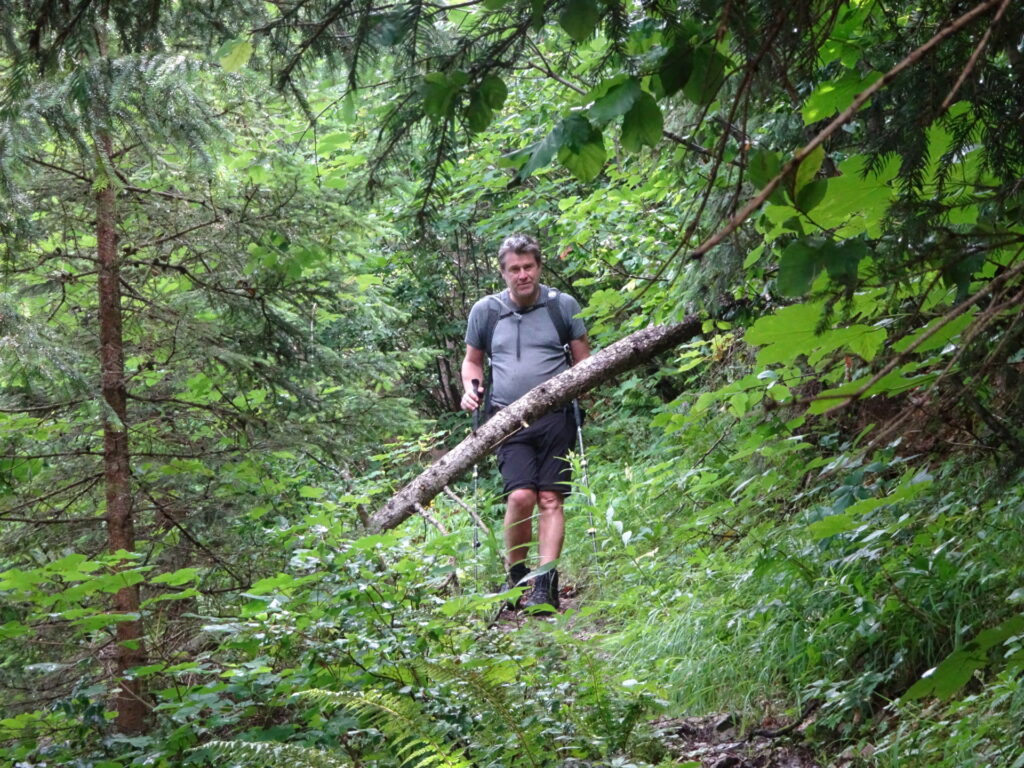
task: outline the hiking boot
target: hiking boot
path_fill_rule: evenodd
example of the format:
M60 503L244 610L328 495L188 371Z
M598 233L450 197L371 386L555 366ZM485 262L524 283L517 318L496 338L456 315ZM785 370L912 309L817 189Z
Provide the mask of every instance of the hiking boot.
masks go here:
M552 613L558 610L560 604L558 592L558 572L554 569L535 577L532 591L528 594L523 604L523 608L534 613Z
M510 567L507 574L507 580L506 589L525 586L519 583L528 575L529 570L523 561L519 561ZM510 610L514 611L519 609L522 598L522 594L513 600L507 600L506 607Z

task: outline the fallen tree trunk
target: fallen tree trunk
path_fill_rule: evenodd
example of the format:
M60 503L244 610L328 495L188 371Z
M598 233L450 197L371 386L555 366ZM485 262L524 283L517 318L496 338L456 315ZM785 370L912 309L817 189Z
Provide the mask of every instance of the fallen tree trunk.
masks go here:
M368 521L369 530L376 532L392 529L415 513L417 505L424 506L516 430L555 408L561 406L614 376L635 367L656 355L697 335L701 329L701 319L691 316L674 325L652 326L635 332L535 388L514 403L499 412L486 423L389 499Z

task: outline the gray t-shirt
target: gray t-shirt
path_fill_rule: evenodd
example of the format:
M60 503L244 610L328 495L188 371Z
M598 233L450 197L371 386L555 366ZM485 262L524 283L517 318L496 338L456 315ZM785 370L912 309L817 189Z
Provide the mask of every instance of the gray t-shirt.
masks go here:
M507 290L483 298L474 305L469 316L465 341L468 345L486 351L485 327L488 314L492 307L499 307L499 319L494 329L491 352L492 382L491 405L497 407L505 407L521 397L533 388L565 370L568 366L556 329L546 306L552 294L556 296L572 340L584 338L586 331L583 321L577 317L581 307L574 298L541 285L538 301L529 308L521 309L510 298Z

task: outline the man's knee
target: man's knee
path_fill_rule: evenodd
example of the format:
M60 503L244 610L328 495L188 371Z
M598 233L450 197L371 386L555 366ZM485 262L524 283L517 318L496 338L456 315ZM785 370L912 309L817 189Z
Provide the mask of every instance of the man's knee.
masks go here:
M509 508L520 509L528 508L532 513L532 508L538 501L538 496L536 491L531 488L518 488L510 492L508 499Z
M563 495L559 492L547 490L541 490L538 495L538 506L542 513L547 512L560 512L563 507Z

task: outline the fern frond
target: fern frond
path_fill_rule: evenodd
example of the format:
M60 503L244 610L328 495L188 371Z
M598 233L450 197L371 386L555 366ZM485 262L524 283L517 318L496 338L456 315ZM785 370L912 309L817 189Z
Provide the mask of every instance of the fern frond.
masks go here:
M500 664L491 665L483 671L462 666L427 663L425 667L429 672L430 678L444 682L462 684L471 690L475 699L486 705L499 719L501 723L492 723L493 728L506 727L514 732L531 765L538 766L540 761L531 748L533 741L523 728L521 721L515 714L508 698L506 691L501 684L508 681L507 666Z
M346 707L367 725L380 731L388 737L391 754L409 768L471 768L472 764L464 754L464 750L448 743L441 729L422 712L414 701L379 691L368 691L360 693L326 691L321 689L313 689L296 693L296 697L310 700L321 705Z
M191 751L196 751L200 749L210 750L216 755L246 766L291 766L295 768L339 768L350 765L352 761L319 749L290 744L267 742L213 741Z

